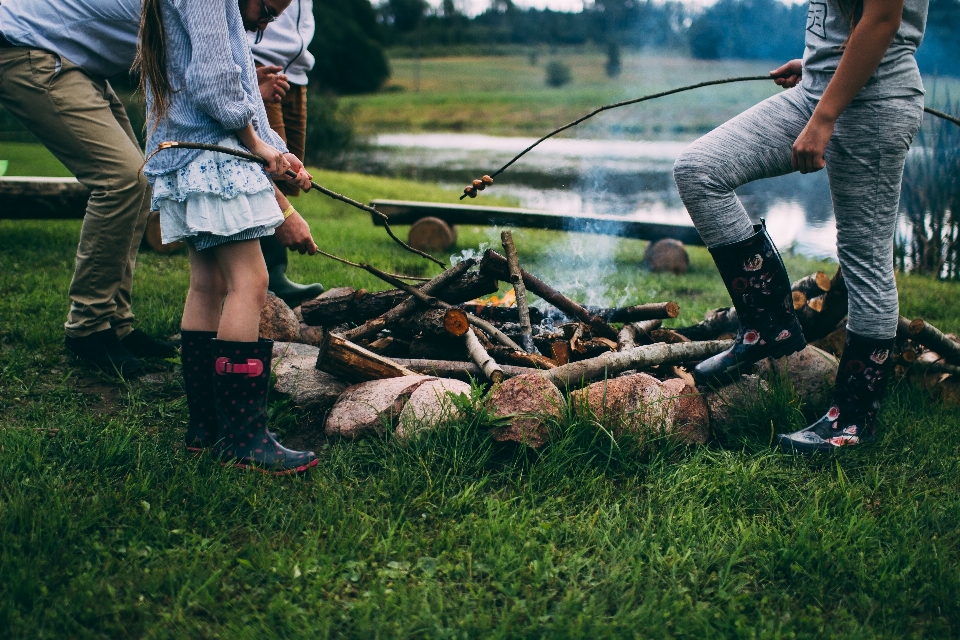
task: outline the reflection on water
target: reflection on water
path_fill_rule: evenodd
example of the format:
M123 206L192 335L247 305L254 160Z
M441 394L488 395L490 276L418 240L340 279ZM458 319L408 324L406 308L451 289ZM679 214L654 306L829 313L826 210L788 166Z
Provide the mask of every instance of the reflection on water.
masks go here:
M522 159L497 181L497 193L518 197L522 206L571 214L582 213L610 214L649 221L676 224L691 224L672 180L672 164L687 143L602 140L550 139ZM493 171L536 140L532 138L511 138L464 134L393 134L378 136L372 148L354 159L358 169L370 173L436 181L457 188L482 174ZM803 176L798 173L754 182L736 190L753 219L765 218L772 237L783 250L791 246L798 252L816 257L836 257L834 220L826 172Z

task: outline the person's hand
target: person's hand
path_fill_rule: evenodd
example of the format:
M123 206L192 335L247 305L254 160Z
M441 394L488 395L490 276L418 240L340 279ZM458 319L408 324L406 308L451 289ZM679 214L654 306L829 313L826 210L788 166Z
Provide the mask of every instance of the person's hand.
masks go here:
M286 171L291 170L290 164L282 152L267 144L258 137L250 151L264 159L266 163L264 167L266 172L272 176L279 178L286 178Z
M290 86L286 75L278 72L282 71L282 67L274 65L257 67L256 71L260 94L265 103L280 103L289 90Z
M824 154L833 132L835 122L821 116L815 111L813 115L793 145L791 163L793 168L803 174L819 171L825 167Z
M314 255L317 251L317 246L314 241L310 232L309 226L298 212L294 212L275 230L275 234L278 241L284 246L291 250L297 251L301 254L305 254Z
M309 191L311 188L312 175L306 170L302 162L294 154L288 153L284 155L290 166L291 170L298 175L294 178L287 175L285 178L287 182L294 184L304 191Z
M777 85L786 88L793 88L800 82L802 73L802 59L795 59L790 61L778 68L770 72L770 74Z

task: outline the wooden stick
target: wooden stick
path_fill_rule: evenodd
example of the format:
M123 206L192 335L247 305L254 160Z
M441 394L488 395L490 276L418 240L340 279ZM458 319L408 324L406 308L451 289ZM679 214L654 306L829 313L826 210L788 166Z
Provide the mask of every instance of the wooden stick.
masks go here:
M397 359L396 362L406 368L421 374L434 375L438 377L460 379L468 382L479 378L484 375L481 369L471 362L416 359ZM506 365L499 365L505 378L514 377L538 372L538 369Z
M675 344L661 343L639 347L626 351L612 351L591 359L567 364L541 374L557 386L561 388L574 386L586 381L613 376L624 371L635 369L639 370L662 364L674 364L705 359L730 348L733 344L732 340L694 342Z
M695 341L711 340L724 333L736 333L739 327L739 322L736 310L732 307L711 310L706 313L703 321L695 325L675 329L676 332L690 338Z
M791 285L791 289L796 292L800 292L809 298L819 296L829 291L831 287L831 281L828 275L822 271L818 271L798 280Z
M659 328L662 324L662 320L658 319L652 319L634 323L626 323L618 334L618 350L623 351L638 346L638 341L649 343L650 341L649 332Z
M351 342L336 334L327 332L325 335L318 354L316 368L348 381L356 383L372 380L413 375L419 375L414 372L401 366L396 362L372 352Z
M467 317L471 325L480 329L489 335L502 345L509 347L516 351L524 351L519 345L496 327L490 323L467 312Z
M960 364L960 345L946 336L930 323L918 318L911 322L909 328L912 338L924 346L935 351L945 358L950 364Z
M375 334L410 314L417 308L417 299L411 296L392 309L380 316L344 333L343 337L348 340L355 340ZM463 261L438 275L420 287L420 291L426 294L430 294L440 289L450 281L460 276L476 263L476 260L471 258Z
M623 308L614 309L612 314L606 320L610 322L625 322L640 321L658 319L669 319L676 318L679 314L679 305L675 302L663 302L661 303L651 303Z
M496 384L503 381L504 377L503 371L496 362L483 347L471 327L464 336L466 347L473 361L483 372L485 377L493 383Z
M503 230L501 234L502 245L505 251L509 268L511 282L515 293L521 328L521 343L525 352L534 354L535 348L533 342L529 309L524 282L521 275L517 251L510 230Z
M521 275L527 289L552 304L568 316L590 325L592 329L604 337L616 339L617 333L602 318L595 316L582 306L571 300L555 289L521 268ZM507 259L492 249L487 249L481 262L481 270L501 280L509 280L510 274Z
M918 360L910 364L910 370L914 369L918 369L926 373L945 373L955 375L960 375L960 366L942 362L926 362Z

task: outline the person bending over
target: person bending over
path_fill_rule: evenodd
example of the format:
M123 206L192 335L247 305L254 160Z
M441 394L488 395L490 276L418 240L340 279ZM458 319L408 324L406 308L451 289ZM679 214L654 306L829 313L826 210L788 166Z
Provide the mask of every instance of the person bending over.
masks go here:
M777 436L780 447L787 452L808 453L855 445L874 438L876 416L892 366L891 355L899 313L893 262L893 243L905 157L922 121L924 89L914 55L925 30L928 0L828 0L809 4L804 56L771 72L777 84L788 89L760 103L694 142L676 161L674 173L681 198L716 263L739 316L740 328L733 348L699 364L693 373L701 382L716 384L763 358L789 355L806 346L792 306L790 282L782 261L763 224L754 226L734 190L747 182L797 171L805 174L826 168L836 217L838 258L849 295L848 332L829 412L802 431Z

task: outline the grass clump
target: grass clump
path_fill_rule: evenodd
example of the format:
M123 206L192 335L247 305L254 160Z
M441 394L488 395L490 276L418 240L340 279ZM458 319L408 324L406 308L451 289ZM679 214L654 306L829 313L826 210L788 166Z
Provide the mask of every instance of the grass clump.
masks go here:
M492 419L483 410L401 446L390 437L354 443L332 441L317 449L322 462L305 477L280 480L229 470L179 447L188 415L173 363L151 363L155 378L120 386L83 374L61 355L62 325L79 226L78 222L0 221L0 498L0 636L12 638L109 637L537 638L678 637L954 637L960 632L960 410L931 402L927 393L905 384L895 385L880 415L880 441L843 454L798 460L769 450L769 430L793 428L803 420L790 386L776 382L767 403L742 409L741 426L719 433L706 446L684 449L659 441L643 452L629 439L615 440L569 410L552 425L553 441L540 452L493 443L487 434ZM691 271L684 277L652 275L640 267L644 242L617 239L603 287L639 301L673 298L683 303L682 322L726 300L706 250L693 249ZM297 202L325 249L392 270L435 269L398 248L364 215L309 194ZM175 334L187 281L186 257L144 253L136 275L134 308L142 328L157 335ZM951 306L960 284L902 276L904 314L936 318L944 331L958 331L960 322ZM320 171L320 181L355 198L455 199L455 194L415 183ZM370 274L316 258L293 255L292 278L376 289ZM560 233L519 230L514 234L524 262L534 272L552 269L552 254L571 239ZM457 251L496 242L497 230L465 227ZM829 266L787 255L793 273ZM271 406L282 429L294 417L282 402Z

